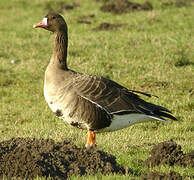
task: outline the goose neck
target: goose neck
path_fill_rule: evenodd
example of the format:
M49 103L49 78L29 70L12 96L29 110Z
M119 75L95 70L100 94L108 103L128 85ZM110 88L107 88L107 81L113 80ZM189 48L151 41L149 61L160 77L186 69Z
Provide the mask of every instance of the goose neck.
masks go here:
M55 35L54 52L53 54L55 62L59 68L66 70L68 69L67 66L66 62L67 56L68 40L67 32L59 31L60 32L56 32Z

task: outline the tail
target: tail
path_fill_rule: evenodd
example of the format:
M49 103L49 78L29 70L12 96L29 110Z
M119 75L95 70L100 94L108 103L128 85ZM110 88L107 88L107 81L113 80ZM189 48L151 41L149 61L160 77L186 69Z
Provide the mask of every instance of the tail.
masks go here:
M171 111L164 107L147 102L141 99L139 99L140 101L135 105L135 109L134 111L128 110L123 110L115 112L110 113L112 114L115 115L120 115L139 114L143 114L149 116L150 120L157 120L165 122L169 122L168 121L166 118L177 121L175 120L178 120L173 116Z
M173 120L177 120L172 114L171 116L172 112L171 111L164 107L147 102L140 98L139 99L138 103L136 107L138 111L140 111L145 114L148 115L149 115L154 118L161 121L169 121L164 118L167 118ZM150 97L154 96L158 98L158 96L153 95L143 92L139 91L129 90L132 92L139 93L144 95Z
M139 106L139 110L145 114L151 116L156 119L159 120L163 121L167 121L166 118L173 120L177 120L172 114L171 116L172 112L171 111L164 107L150 103L146 102L145 101L146 105L144 106Z

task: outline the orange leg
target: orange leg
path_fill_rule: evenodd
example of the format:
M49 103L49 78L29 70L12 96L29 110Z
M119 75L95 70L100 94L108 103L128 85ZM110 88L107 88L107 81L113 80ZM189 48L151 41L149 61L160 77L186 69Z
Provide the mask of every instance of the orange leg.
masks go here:
M93 131L88 131L87 140L87 141L85 146L87 147L91 147L95 145L95 132Z

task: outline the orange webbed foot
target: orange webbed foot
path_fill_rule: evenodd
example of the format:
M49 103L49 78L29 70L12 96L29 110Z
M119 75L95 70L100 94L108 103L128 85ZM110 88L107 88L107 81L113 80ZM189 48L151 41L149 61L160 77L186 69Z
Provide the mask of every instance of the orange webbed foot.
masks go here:
M88 148L94 147L95 145L95 132L93 131L88 131L87 140L85 147Z

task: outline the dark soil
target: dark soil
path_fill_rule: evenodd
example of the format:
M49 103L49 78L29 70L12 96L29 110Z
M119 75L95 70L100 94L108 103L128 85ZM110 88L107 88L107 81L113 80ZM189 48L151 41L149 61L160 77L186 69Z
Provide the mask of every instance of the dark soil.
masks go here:
M173 140L169 140L171 141L167 141L157 144L159 145L155 145L151 151L151 156L145 161L145 165L149 167L152 167L157 166L163 164L167 164L171 166L176 165L182 166L187 167L185 166L190 166L194 167L194 151L191 152L185 155L181 149L181 146L176 144Z
M91 15L82 16L81 15L77 21L77 23L84 24L92 24L92 20L96 17L95 16L94 14L89 14Z
M143 10L152 10L153 8L151 3L150 2L146 2L143 4L136 3L126 0L111 0L107 1L101 8L100 7L101 11L106 12L110 12L114 14L119 14L131 12Z
M141 85L141 88L151 87L162 88L168 88L170 85L170 83L166 81L148 81L144 83Z
M116 158L112 155L99 150L96 148L88 149L84 148L80 148L75 145L71 143L66 141L57 143L50 139L14 138L6 141L0 142L0 180L4 177L10 178L15 177L23 179L32 179L38 176L41 177L50 177L53 179L66 179L74 175L90 175L94 174L99 173L106 175L114 173L123 174L130 173L131 169L123 167L116 162ZM174 141L170 140L170 141L163 142L155 145L151 152L151 156L144 162L142 160L138 160L138 163L141 167L144 164L150 167L162 164L176 165L180 165L185 167L189 165L190 166L194 167L194 151L190 152L192 153L184 154L181 150L181 146L176 144ZM166 174L157 171L141 175L141 179L163 179L161 180L170 179L182 179L179 173L173 172Z
M79 175L94 174L98 172L104 174L116 173L123 174L125 173L125 169L116 162L115 157L109 154L94 148L93 149L79 148L73 144L67 141L56 143L50 139L46 140L42 139L18 138L14 138L7 141L0 142L0 179L4 176L8 178L13 177L18 177L24 179L31 179L37 177L50 177L53 179L66 179L73 175Z
M141 180L181 180L183 179L181 175L179 173L172 171L168 174L163 173L155 171L156 172L151 172L146 174L142 174L141 176Z
M73 10L75 8L81 6L77 3L66 4L65 1L60 1L52 2L54 1L49 1L47 2L46 2L44 6L45 6L45 10L49 12L56 12L61 13L65 10Z
M96 31L100 31L109 30L113 30L121 27L125 24L112 24L105 22L106 23L101 23L101 24L92 30Z
M171 1L162 3L162 5L163 7L168 6L173 6L181 8L182 7L186 6L190 6L193 1L194 3L194 0L174 0L176 1Z
M88 20L83 20L79 19L78 21L77 19L77 23L82 24L92 24L92 22Z

